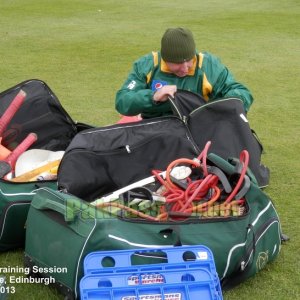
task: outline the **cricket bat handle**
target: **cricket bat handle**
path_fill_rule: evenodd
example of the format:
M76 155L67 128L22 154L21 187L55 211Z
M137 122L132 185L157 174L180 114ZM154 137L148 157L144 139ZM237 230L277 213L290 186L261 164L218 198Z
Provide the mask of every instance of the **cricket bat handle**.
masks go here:
M37 135L34 133L29 133L25 139L11 152L5 160L8 164L9 163L12 168L14 168L16 162L19 156L29 148L37 139Z
M43 172L49 171L50 170L59 166L61 160L60 159L58 160L52 161L47 164L44 165L33 170L27 172L18 176L19 177L12 178L11 181L16 182L26 182L31 181Z
M3 114L0 120L0 137L2 136L7 126L15 114L21 106L25 100L26 94L23 90L20 90L9 106Z

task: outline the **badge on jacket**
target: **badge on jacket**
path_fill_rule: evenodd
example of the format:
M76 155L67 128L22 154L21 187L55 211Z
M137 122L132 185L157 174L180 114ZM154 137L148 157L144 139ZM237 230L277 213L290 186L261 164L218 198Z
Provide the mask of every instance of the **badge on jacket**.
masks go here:
M151 88L154 92L155 91L159 89L165 85L169 84L168 83L164 81L157 80L153 80L152 83Z

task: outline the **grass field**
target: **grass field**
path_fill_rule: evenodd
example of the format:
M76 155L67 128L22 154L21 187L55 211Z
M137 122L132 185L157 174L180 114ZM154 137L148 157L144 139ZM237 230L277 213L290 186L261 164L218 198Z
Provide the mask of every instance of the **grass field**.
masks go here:
M247 85L254 95L255 101L248 115L251 126L257 133L266 149L262 160L271 170L271 182L266 192L274 201L281 219L283 231L290 237L290 241L282 246L282 250L277 260L257 275L233 290L223 294L225 300L260 299L300 299L300 231L299 227L300 211L300 165L299 161L300 139L300 92L300 0L267 0L263 1L221 0L208 1L198 0L149 1L139 0L120 1L112 0L0 0L0 92L22 81L33 78L42 79L50 86L74 120L100 126L113 123L119 118L114 108L114 96L130 69L133 61L145 53L159 49L161 36L167 27L186 26L193 31L199 51L208 51L218 55L234 74L237 79ZM64 299L48 286L19 284L16 288L16 293L7 299ZM0 254L0 267L22 265L23 251L19 250Z

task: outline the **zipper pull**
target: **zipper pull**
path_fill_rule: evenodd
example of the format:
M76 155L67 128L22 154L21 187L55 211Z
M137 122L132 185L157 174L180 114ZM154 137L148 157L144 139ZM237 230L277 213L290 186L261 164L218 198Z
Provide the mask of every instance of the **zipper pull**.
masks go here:
M128 153L131 153L130 147L131 146L127 145L125 147Z

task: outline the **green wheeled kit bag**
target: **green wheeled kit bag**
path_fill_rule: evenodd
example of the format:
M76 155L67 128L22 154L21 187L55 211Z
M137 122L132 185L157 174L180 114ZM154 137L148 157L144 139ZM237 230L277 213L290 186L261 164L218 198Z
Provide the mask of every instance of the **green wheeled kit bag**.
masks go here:
M85 201L73 195L43 187L37 191L31 203L27 223L25 255L25 266L30 267L32 276L41 276L49 279L65 295L70 299L79 299L79 283L83 275L83 261L87 254L94 251L102 251L145 248L176 247L194 245L204 245L213 252L218 275L221 281L223 289L228 289L254 275L277 257L281 247L281 231L279 218L271 200L258 186L249 170L245 173L245 164L232 164L213 154L209 154L202 164L203 172L199 175L194 167L191 175L203 177L207 185L202 184L198 191L202 188L207 189L201 201L195 200L192 205L182 211L172 199L172 195L167 194L164 200L158 196L150 201L149 191L157 188L157 182L163 185L162 180L170 179L170 167L174 161L169 164L166 173L159 173L158 178L145 181L141 184L133 185L90 202ZM146 264L153 263L151 257L137 257L136 262ZM184 160L184 166L187 162L198 166L194 160ZM179 185L177 176L172 175L174 182ZM235 190L235 198L228 200ZM164 260L164 256L157 256L157 260ZM180 185L185 189L183 180ZM240 183L238 189L234 188ZM243 178L242 182L237 178Z
M25 138L28 134L33 133L37 134L37 139L28 150L38 149L50 152L64 151L78 131L91 127L84 124L79 124L73 121L64 109L55 95L46 83L40 80L32 79L20 83L0 93L0 118L5 114L18 94L22 91L26 95L24 101L14 114L7 125L1 137L1 146L8 151L13 151ZM25 223L32 198L38 188L46 186L57 190L57 184L56 180L51 180L28 182L13 182L7 179L0 178L0 252L25 246Z

